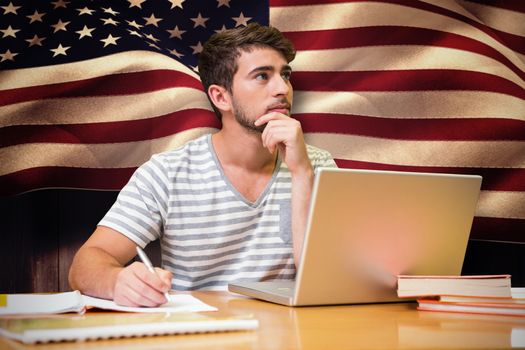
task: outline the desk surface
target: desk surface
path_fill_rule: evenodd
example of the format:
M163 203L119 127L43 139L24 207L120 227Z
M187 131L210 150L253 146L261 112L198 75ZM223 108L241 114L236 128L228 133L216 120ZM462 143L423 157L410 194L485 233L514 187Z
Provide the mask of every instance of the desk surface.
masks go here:
M256 331L206 334L182 335L68 343L46 344L28 346L12 341L0 338L0 349L38 350L89 349L103 350L176 349L412 349L420 348L431 349L498 349L525 348L525 318L513 317L460 314L416 311L416 303L333 306L292 308L250 299L225 292L195 292L191 294L220 309L219 313L244 315L248 313L253 315L260 321L260 328ZM87 317L96 317L104 313L88 312Z

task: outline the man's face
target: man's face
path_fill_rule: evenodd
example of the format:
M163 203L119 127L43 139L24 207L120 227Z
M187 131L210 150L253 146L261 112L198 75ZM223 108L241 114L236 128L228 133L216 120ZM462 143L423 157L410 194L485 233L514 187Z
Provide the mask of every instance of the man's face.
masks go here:
M293 90L289 80L291 69L282 55L276 50L269 48L255 48L250 52L243 52L238 59L238 69L233 78L232 91L232 102L234 115L238 123L242 126L251 131L262 133L264 129L265 125L255 126L254 123L259 117L268 113L275 112L290 116L290 113L293 95Z

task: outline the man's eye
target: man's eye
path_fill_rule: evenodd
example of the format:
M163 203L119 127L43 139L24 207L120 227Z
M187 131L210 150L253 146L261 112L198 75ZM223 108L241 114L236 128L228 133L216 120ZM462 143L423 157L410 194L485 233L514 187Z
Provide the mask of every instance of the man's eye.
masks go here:
M291 76L291 72L289 71L285 71L287 72L283 72L282 75L283 79L286 80L290 80Z
M258 74L257 74L255 78L257 79L255 80L266 80L268 79L268 75L265 73L260 73Z

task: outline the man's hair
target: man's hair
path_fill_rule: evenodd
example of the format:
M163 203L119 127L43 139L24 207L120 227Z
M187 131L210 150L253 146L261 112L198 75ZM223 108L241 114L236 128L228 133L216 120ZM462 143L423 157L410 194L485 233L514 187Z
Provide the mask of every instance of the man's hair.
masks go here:
M248 26L235 28L214 34L210 38L205 44L202 51L199 55L199 62L198 67L201 80L208 97L209 98L207 91L210 85L215 84L224 87L228 92L232 92L233 77L238 69L238 65L237 61L243 52L250 52L254 48L271 48L277 51L285 58L288 63L292 61L295 57L295 50L292 43L282 35L280 31L275 28L263 26L257 23L250 23ZM221 119L221 114L210 99L210 101L217 116Z

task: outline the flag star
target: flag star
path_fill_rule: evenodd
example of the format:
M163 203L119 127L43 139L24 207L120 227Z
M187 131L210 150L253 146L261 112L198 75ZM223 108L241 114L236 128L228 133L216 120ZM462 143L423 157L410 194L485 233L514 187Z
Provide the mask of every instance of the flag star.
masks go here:
M104 23L104 25L109 25L109 24L117 26L117 25L119 22L114 20L111 18L101 18L101 19Z
M52 25L51 25L54 29L54 33L55 33L61 30L67 31L66 26L71 22L62 22L60 19L56 24Z
M227 29L224 24L221 29L215 30L216 33L220 33L226 31Z
M139 33L137 31L128 29L128 32L132 35L140 37L141 37L143 36Z
M244 17L243 13L241 12L239 17L232 17L232 19L234 19L236 23L235 27L242 26L240 25L246 26L248 25L248 21L253 18L249 17Z
M160 47L159 48L156 44L152 43L148 43L149 46L155 48L159 50L161 50Z
M135 7L135 6L142 9L141 4L147 0L128 0L128 1L130 4L129 8Z
M184 55L180 53L175 49L171 50L169 50L170 53L178 58L181 58L183 55L184 57Z
M146 25L152 25L156 27L158 27L158 22L162 21L164 19L160 18L156 18L153 13L149 18L143 17L144 20L146 20Z
M67 55L66 51L71 48L69 47L62 47L62 46L60 43L59 46L55 49L50 49L50 51L54 52L53 58L54 57L58 55L63 55L67 56Z
M135 20L131 21L126 20L127 24L137 29L139 29L143 27L143 25L137 24Z
M175 37L179 39L182 39L182 33L183 35L186 31L181 30L177 27L179 26L175 26L172 30L167 30L168 33L170 33L170 38L174 38Z
M186 0L168 0L172 5L170 9L172 9L176 7L181 7L179 8L183 9L182 3Z
M205 28L206 28L205 22L210 19L208 18L203 18L199 12L197 17L195 18L191 18L191 19L194 23L194 28L199 27L197 26L201 26Z
M225 6L230 7L229 2L232 0L217 0L218 4L217 8L218 7Z
M9 48L4 54L0 54L1 59L0 62L2 62L8 60L14 61L14 57L19 54L18 53L10 52Z
M88 15L92 15L92 14L95 10L90 9L87 7L85 7L81 9L77 9L78 12L79 10L79 15L87 14Z
M102 39L99 41L104 42L104 47L108 46L109 45L117 45L117 40L121 38L119 37L113 37L110 33L106 39Z
M190 46L193 50L193 54L197 54L201 52L202 52L203 48L203 47L200 41L196 44L198 45L192 46L190 44Z
M2 30L0 30L0 32L3 32L3 34L2 38L5 38L10 36L14 38L16 38L16 33L21 30L15 29L14 29L9 25L6 29Z
M156 38L151 34L146 34L148 35L143 35L147 38L155 42L161 41L160 40Z
M0 7L4 9L4 15L10 13L15 14L16 16L17 12L16 11L20 8L22 7L20 6L14 6L11 1L8 6L2 6Z
M83 28L83 29L79 31L75 31L80 35L79 39L83 39L82 38L87 36L92 37L91 32L95 30L95 28L88 28L85 24Z
M102 8L104 13L108 13L115 16L119 14L119 12L112 10L112 8L110 7L108 8Z
M33 15L25 16L30 19L30 24L37 21L42 22L42 17L46 14L44 13L39 13L36 9Z
M71 3L66 1L61 0L57 0L59 1L55 1L51 3L54 5L54 9L56 9L60 7L67 8L67 4Z
M31 39L26 39L25 42L26 40L29 44L29 47L31 47L35 45L42 46L42 41L46 39L45 37L40 38L36 35L33 35L35 36Z

